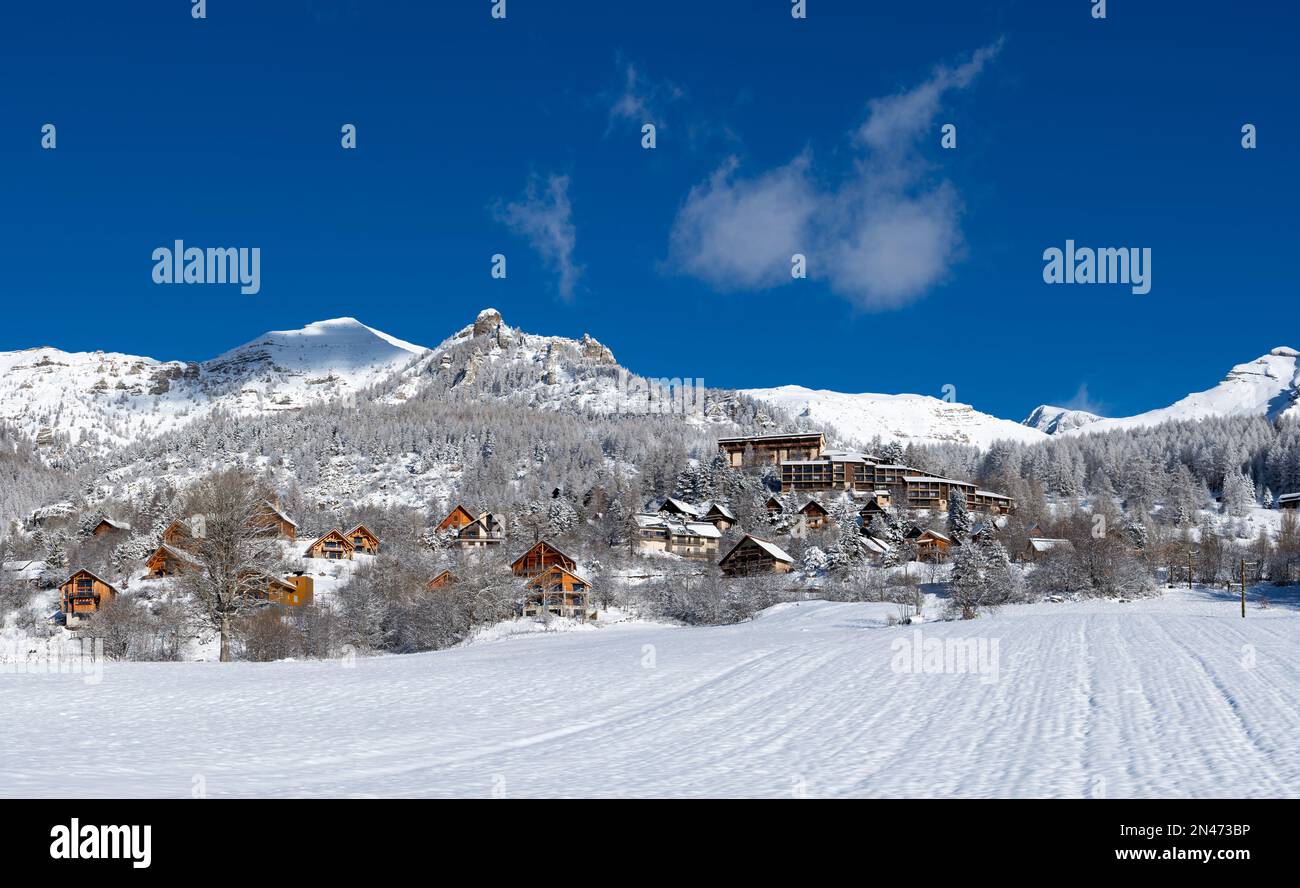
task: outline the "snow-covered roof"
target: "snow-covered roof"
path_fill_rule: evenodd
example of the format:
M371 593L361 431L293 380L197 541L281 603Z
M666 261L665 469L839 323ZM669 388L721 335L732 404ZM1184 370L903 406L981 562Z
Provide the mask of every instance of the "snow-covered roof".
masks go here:
M671 506L677 510L687 514L698 516L702 513L699 506L673 497L667 497L659 508L663 509Z
M96 526L100 524L107 524L116 529L126 531L131 529L130 523L120 522L110 518L104 517Z
M45 561L31 560L21 560L17 561L4 561L1 567L6 574L10 574L12 579L25 581L38 579L48 566Z
M1012 499L1008 496L990 491L976 489L976 495L1007 500Z
M297 523L287 516L280 508L270 501L264 501L265 505L270 508L275 515L290 525L296 528L298 527Z
M716 511L721 517L734 521L736 520L734 513L724 504L713 502L702 504L703 514L706 515Z
M1291 493L1287 493L1277 496L1277 502L1300 500L1300 492L1293 492Z
M927 529L919 536L927 536L951 543L952 541L951 537L941 532L931 529Z
M1054 538L1029 538L1029 544L1036 552L1046 552L1058 547L1063 548L1073 548L1072 544L1069 540Z
M715 525L709 522L688 522L682 526L686 531L693 535L708 538L720 538L722 533Z
M952 485L959 485L967 487L975 487L972 483L937 476L921 475L906 475L903 479L908 482L917 482L944 483Z
M198 558L183 550L173 547L165 543L161 543L155 553L162 551L169 554L177 559L196 566L201 563Z
M890 548L888 544L871 535L863 535L861 539L861 545L866 551L878 554L885 554L889 552Z
M793 558L780 547L774 543L752 535L747 534L736 547L744 543L744 539L748 539L752 541L769 554L778 560L793 564Z

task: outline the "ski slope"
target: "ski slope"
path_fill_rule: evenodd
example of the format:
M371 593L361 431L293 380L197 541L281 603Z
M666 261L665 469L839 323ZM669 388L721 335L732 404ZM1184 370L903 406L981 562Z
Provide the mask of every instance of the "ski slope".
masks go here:
M5 743L0 744L0 794L8 796L189 796L197 785L209 796L885 796L962 797L1300 796L1300 601L1267 588L1275 603L1241 620L1228 593L1172 591L1158 600L1024 605L973 621L887 626L891 605L813 602L782 605L743 625L684 629L635 622L502 638L434 654L357 659L350 668L340 662L109 664L100 685L86 685L79 676L0 675ZM902 674L891 669L896 639L912 639L917 628L927 637L998 640L997 681L980 674Z

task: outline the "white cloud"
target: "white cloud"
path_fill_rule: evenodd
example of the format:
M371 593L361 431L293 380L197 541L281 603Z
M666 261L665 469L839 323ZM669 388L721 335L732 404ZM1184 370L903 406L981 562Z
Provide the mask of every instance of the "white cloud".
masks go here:
M832 291L867 309L892 309L917 299L946 276L961 251L960 199L950 182L930 182L916 147L926 132L938 137L935 123L946 93L968 87L1000 49L1001 41L976 51L969 60L954 68L939 66L928 79L913 89L869 102L867 119L854 135L861 154L833 185L823 187L815 181L807 152L786 165L745 179L738 175L739 163L732 157L705 182L692 189L676 217L670 236L669 263L676 271L701 279L721 290L768 288L790 283L790 256L797 251L808 255L810 276L826 281Z
M552 174L543 182L537 177L531 178L522 199L498 208L495 215L512 230L528 240L530 245L541 257L546 266L558 275L558 291L563 299L568 300L572 298L583 268L575 263L576 228L572 220L572 209L568 194L569 177Z
M1088 389L1087 383L1082 383L1073 397L1059 405L1065 409L1085 411L1100 416L1107 416L1108 409L1105 404L1092 399Z
M788 164L746 182L733 179L738 163L733 157L706 182L693 188L675 222L670 237L670 260L680 271L703 280L721 290L761 288L789 274L790 256L808 244L812 219L822 199L809 181L807 157L800 157Z

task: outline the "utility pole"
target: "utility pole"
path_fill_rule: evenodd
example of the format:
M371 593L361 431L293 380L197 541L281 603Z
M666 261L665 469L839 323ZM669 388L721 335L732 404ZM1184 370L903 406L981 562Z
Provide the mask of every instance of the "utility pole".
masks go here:
M1241 565L1241 614L1242 618L1246 618L1246 583L1245 560L1242 558Z

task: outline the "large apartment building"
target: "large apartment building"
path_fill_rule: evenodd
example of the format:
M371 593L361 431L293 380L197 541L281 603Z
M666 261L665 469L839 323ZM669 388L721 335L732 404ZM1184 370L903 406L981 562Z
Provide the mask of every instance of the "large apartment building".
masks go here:
M743 454L748 449L758 461L776 461L781 470L781 491L846 491L877 496L886 491L893 493L894 504L908 508L947 511L950 493L955 489L963 492L969 509L1000 514L1013 512L1014 502L1010 497L980 489L973 483L947 478L906 465L891 463L875 455L853 450L825 450L821 436L786 435L728 439L718 442L734 466L742 464ZM794 452L800 455L787 457L780 455ZM816 452L811 454L814 441Z
M825 446L824 436L820 433L796 433L792 434L776 434L718 439L719 448L726 456L731 467L739 468L745 465L745 453L750 450L754 464L777 465L785 461L815 459L820 456Z

